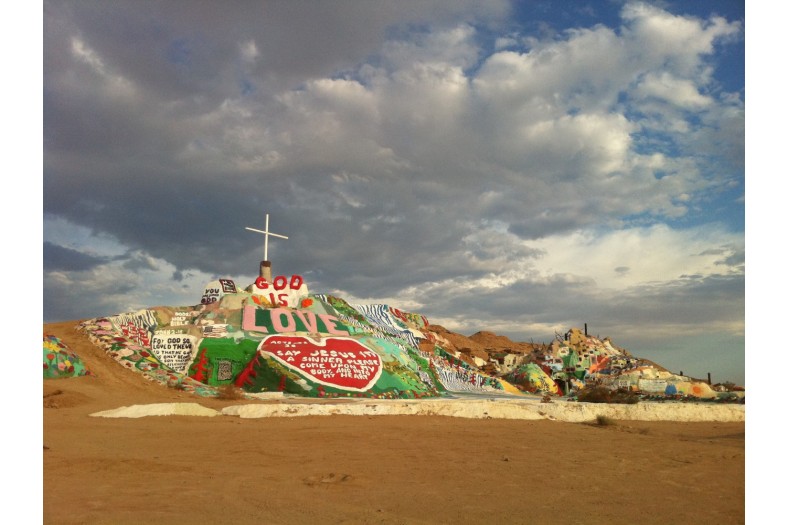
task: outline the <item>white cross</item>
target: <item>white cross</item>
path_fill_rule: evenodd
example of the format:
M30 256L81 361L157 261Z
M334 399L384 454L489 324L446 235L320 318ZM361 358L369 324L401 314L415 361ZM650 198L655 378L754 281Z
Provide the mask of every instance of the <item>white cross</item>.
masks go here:
M264 261L268 261L268 254L267 256L268 248L268 239L269 235L272 236L287 239L289 237L269 232L269 216L270 215L266 214L266 222L265 231L247 227L245 229L256 232L261 233L265 235L264 250Z

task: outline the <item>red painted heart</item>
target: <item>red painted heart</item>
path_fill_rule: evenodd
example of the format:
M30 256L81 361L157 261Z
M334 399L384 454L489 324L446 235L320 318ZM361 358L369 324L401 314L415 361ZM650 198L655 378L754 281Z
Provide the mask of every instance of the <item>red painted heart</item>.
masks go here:
M264 338L257 349L266 357L270 356L289 368L320 384L346 390L362 392L371 388L380 376L382 371L382 362L380 356L354 339L346 337L327 337L316 340L303 336L272 335Z

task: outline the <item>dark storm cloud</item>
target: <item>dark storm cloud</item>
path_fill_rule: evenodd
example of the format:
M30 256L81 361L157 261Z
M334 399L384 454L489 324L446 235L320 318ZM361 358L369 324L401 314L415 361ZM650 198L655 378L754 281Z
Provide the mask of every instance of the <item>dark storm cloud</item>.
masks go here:
M110 258L101 256L96 256L65 247L49 242L44 242L43 247L43 267L45 271L87 271L99 265L109 262Z

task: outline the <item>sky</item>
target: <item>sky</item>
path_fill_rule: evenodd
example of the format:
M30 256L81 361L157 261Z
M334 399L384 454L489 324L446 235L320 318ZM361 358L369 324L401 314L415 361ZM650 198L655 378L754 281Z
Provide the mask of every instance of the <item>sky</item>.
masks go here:
M433 323L467 335L486 329L519 341L549 342L572 327L583 327L632 353L694 377L745 384L745 1L635 2L614 0L564 1L267 1L245 2L43 1L43 59L42 254L44 323L111 315L152 306L197 304L208 281L230 277L243 287L255 280L263 253L263 237L244 228L262 228L269 213L271 231L288 237L268 241L274 275L302 275L312 293L337 294L352 303L384 303L424 315Z

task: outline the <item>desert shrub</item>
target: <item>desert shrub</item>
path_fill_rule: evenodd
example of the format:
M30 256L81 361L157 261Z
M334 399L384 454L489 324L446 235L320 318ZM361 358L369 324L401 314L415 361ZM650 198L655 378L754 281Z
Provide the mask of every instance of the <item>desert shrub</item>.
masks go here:
M637 404L640 400L639 396L635 393L625 389L619 389L614 391L612 403L627 404Z
M592 387L581 390L577 395L578 401L596 403L608 403L611 397L611 390L604 387Z
M238 388L232 383L228 383L219 388L218 389L217 398L223 400L237 400L244 399L244 391Z
M582 402L620 404L634 404L640 402L637 395L625 389L612 390L601 386L586 388L578 392L577 397L578 401Z
M611 418L607 416L603 415L597 415L596 418L596 423L600 426L607 426L614 425L615 421Z

